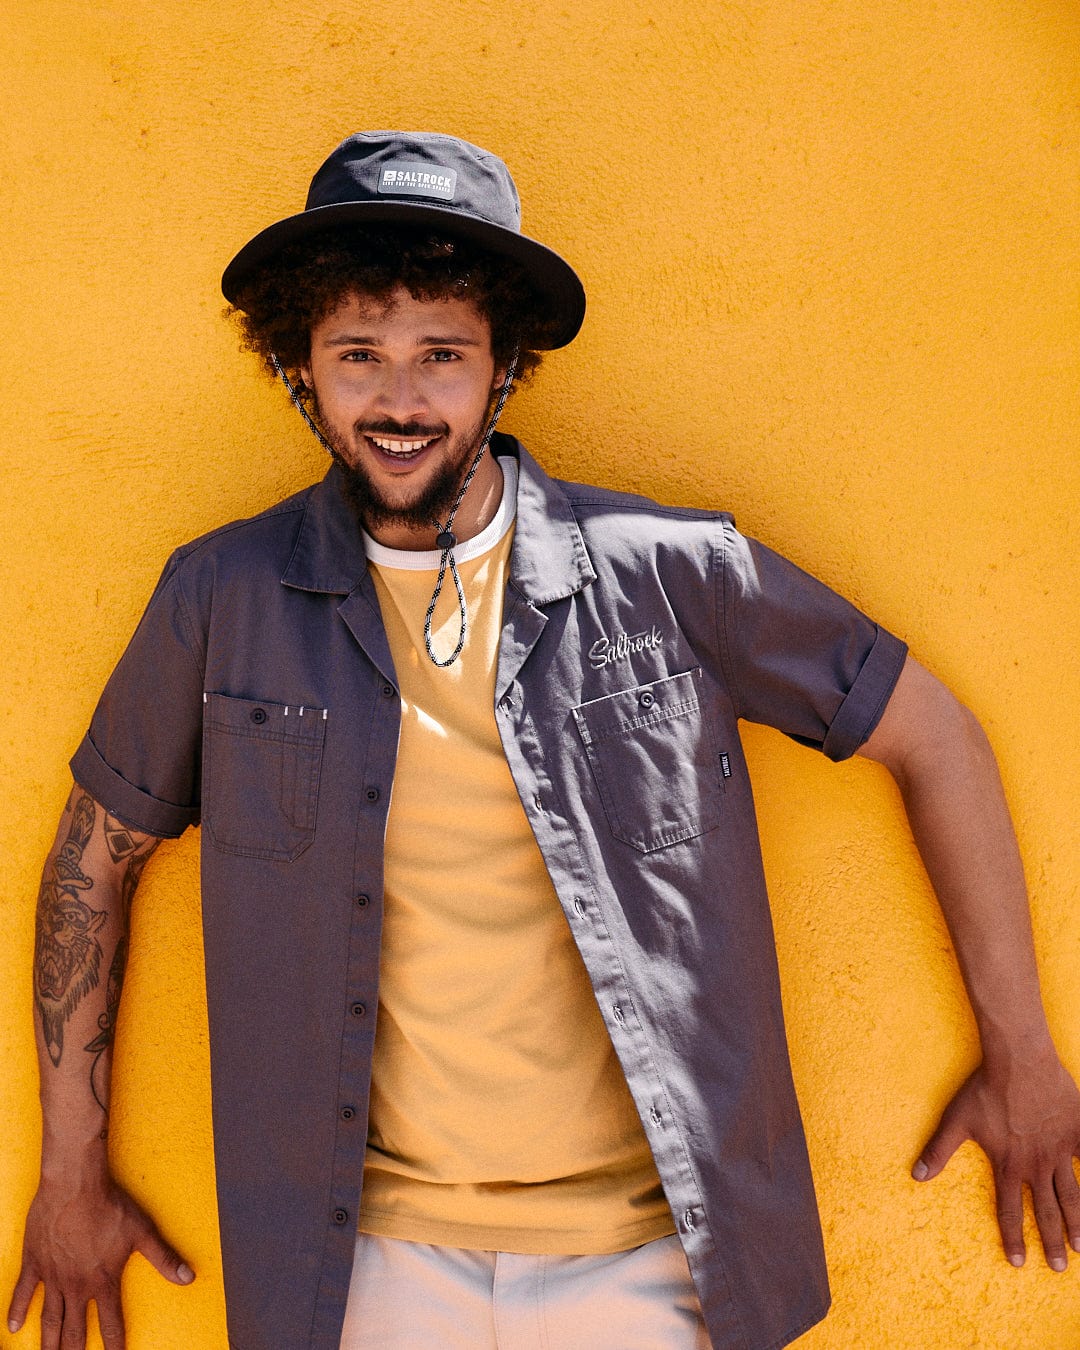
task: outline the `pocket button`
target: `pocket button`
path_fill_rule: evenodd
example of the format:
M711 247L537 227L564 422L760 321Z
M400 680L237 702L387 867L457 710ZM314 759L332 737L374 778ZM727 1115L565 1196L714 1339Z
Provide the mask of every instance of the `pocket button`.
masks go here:
M267 718L267 714L265 710L261 708L254 708L250 714L250 720L255 724L260 725L266 722Z
M640 706L647 709L653 707L655 703L655 697L650 691L646 690L640 695L639 702Z

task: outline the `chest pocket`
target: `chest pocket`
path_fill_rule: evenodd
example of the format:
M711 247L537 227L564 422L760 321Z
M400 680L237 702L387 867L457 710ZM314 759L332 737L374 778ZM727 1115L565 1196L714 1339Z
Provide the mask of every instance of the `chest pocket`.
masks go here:
M287 861L298 857L314 839L326 720L324 710L244 699L208 692L204 720L204 759L203 826L214 846L221 851L251 857Z
M702 835L720 824L722 797L718 756L708 719L699 698L701 672L697 669L619 692L578 706L573 712L614 837L645 853Z

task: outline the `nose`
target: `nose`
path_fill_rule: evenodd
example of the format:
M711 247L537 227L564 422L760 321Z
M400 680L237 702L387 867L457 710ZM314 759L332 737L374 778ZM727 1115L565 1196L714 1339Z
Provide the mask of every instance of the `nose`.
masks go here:
M418 373L411 362L397 364L386 362L383 367L382 376L377 393L376 405L380 413L401 423L423 419L429 408Z

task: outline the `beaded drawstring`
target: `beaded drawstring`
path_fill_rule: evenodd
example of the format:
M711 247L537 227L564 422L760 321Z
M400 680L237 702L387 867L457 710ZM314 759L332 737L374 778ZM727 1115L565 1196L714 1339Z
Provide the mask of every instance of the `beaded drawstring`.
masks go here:
M466 639L468 622L466 600L452 551L458 542L452 530L453 521L484 454L509 395L517 364L518 354L516 349L507 367L506 375L496 405L473 461L444 524L436 520L431 521L437 530L436 545L441 551L439 571L433 594L425 615L424 630L425 649L429 658L436 667L445 668L455 663L463 648ZM445 580L448 567L454 584L459 608L459 636L453 651L446 659L440 659L435 653L432 641L432 620Z

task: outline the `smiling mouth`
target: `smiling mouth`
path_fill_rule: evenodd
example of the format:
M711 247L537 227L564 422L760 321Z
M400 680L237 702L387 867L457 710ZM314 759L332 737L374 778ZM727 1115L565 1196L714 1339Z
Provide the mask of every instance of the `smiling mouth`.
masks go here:
M438 435L422 439L407 439L387 437L368 433L366 437L372 444L382 451L400 459L406 459L415 456L439 439Z

